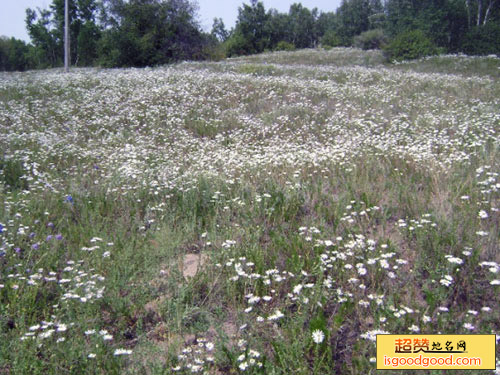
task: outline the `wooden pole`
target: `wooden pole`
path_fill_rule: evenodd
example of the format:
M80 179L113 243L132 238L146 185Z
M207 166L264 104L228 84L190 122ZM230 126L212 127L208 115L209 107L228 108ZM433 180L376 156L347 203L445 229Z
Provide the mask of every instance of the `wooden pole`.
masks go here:
M70 55L69 46L69 13L68 0L65 0L65 17L64 38L64 47L65 51L64 56L65 72L69 72L69 64L70 58L69 53Z

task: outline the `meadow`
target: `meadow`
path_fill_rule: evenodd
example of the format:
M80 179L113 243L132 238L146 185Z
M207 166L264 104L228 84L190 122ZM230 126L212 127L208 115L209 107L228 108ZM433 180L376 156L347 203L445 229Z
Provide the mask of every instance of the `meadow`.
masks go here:
M149 69L83 69L0 73L0 374L393 374L375 370L375 334L380 333L494 333L500 340L500 58L494 57L443 56L394 65L385 64L381 52L336 48L272 53L214 62L189 62ZM444 372L425 370L417 374L438 374Z

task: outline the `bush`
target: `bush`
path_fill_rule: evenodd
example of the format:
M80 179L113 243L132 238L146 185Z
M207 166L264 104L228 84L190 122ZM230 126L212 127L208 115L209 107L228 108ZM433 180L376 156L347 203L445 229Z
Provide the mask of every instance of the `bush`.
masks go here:
M421 30L410 30L402 33L396 36L384 49L384 53L388 61L399 61L416 59L426 56L439 54L441 51Z
M223 45L221 44L216 44L214 45L207 45L203 48L202 53L202 58L211 61L220 61L226 58L226 51Z
M235 33L223 43L226 52L226 56L231 57L243 55L248 55L256 52L255 51L249 42L245 38L241 33Z
M469 31L465 36L462 43L461 51L469 55L484 55L495 54L500 55L500 25L492 23L489 23L483 26L477 27Z
M341 40L337 33L336 32L332 30L327 30L321 39L321 45L324 47L336 47L341 45Z
M275 50L280 51L291 51L295 50L295 45L291 43L285 41L282 41L278 42L275 48Z
M373 29L362 33L354 38L354 46L360 48L364 50L379 49L383 48L387 43L387 38L384 33L383 29Z

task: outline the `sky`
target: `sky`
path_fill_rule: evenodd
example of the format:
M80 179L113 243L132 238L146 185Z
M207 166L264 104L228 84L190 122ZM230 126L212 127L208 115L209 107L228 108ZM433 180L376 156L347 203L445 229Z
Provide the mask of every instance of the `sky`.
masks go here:
M25 10L28 8L38 8L47 9L52 2L51 0L0 0L0 36L14 37L29 42L29 37L26 30L25 23ZM198 0L199 9L198 13L198 17L200 24L205 31L210 31L214 17L221 17L223 20L228 30L234 26L238 12L238 8L244 3L250 4L249 0L244 1L240 0ZM281 12L288 12L290 5L296 2L301 2L303 6L312 9L315 7L322 11L335 11L340 4L341 0L263 0L264 5L266 10L273 8Z

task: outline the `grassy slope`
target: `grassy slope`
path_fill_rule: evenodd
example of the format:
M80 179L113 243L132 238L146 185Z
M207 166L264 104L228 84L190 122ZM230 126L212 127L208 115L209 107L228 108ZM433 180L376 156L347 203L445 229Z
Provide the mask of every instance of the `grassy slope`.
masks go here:
M499 262L499 167L500 91L498 58L444 57L395 66L384 66L379 53L337 48L330 51L311 50L253 56L216 63L187 63L165 68L137 70L76 70L68 76L55 71L0 75L1 178L5 186L0 211L2 250L0 261L0 371L13 374L114 373L168 374L179 368L179 372L235 373L375 374L375 344L368 338L379 330L394 333L499 333ZM185 277L186 259L199 266L195 277ZM326 337L322 344L314 344L311 332L320 329ZM117 355L116 349L132 350L131 354Z

